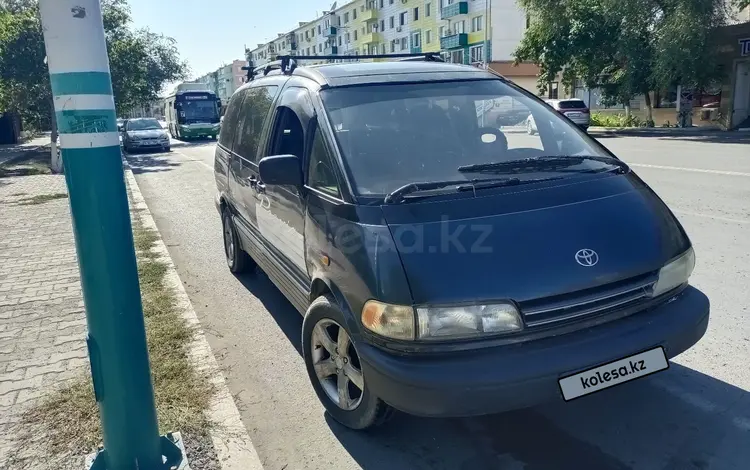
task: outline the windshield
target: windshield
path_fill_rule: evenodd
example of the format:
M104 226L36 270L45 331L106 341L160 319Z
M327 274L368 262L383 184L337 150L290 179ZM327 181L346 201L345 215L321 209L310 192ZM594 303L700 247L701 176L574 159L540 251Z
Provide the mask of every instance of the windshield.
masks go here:
M179 110L180 116L184 121L198 121L217 122L219 121L218 110L215 101L210 99L194 100L187 99L179 102L181 106Z
M365 196L385 195L406 184L444 180L471 180L484 177L475 173L459 171L459 167L539 157L570 156L607 156L591 139L541 103L501 80L365 86L329 89L321 93L330 120L357 194ZM590 171L608 167L607 163L577 158L571 160L571 170ZM520 178L535 178L561 175L548 169L526 171ZM529 131L529 121L533 121L534 129ZM494 173L502 173L504 169L495 169Z
M157 120L153 119L143 119L141 120L132 120L127 122L127 130L129 131L152 130L157 129L161 131L162 127Z

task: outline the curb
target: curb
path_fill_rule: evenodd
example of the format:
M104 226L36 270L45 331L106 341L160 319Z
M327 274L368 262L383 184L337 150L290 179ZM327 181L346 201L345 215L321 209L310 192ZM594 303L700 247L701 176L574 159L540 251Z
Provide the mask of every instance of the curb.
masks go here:
M223 470L263 470L262 464L243 423L238 409L227 386L223 375L207 341L200 323L176 270L171 258L142 195L127 160L123 158L126 185L131 193L134 209L139 209L141 221L144 227L152 229L160 236L151 250L159 255L167 265L166 284L174 289L179 308L183 311L182 317L196 332L189 354L198 371L207 373L217 392L207 414L210 420L219 425L219 430L210 431L211 437L218 460Z
M655 127L651 128L631 127L619 128L597 127L591 126L587 131L591 133L616 134L629 135L661 135L665 136L676 135L692 135L709 134L728 132L723 129L711 127L699 127L699 126L688 128L663 128Z

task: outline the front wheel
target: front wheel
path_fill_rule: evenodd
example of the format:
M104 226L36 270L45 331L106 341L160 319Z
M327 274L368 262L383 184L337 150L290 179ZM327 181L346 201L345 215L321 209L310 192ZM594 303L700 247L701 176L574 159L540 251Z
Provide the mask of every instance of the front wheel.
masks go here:
M228 268L234 274L238 274L249 270L254 267L254 262L246 252L242 248L239 242L239 238L230 212L227 208L222 214L223 238L225 256Z
M351 429L362 430L383 424L393 415L393 409L372 393L367 386L357 351L345 326L344 314L330 296L320 296L309 307L303 322L302 340L303 352L306 368L314 390L327 411L336 421Z
M530 135L534 135L535 133L534 128L533 130L532 122L529 120L527 120L527 134Z

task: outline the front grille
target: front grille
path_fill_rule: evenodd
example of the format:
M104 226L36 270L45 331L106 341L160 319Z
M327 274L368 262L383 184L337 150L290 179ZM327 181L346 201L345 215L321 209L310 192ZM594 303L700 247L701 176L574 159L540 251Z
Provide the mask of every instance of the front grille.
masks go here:
M527 326L532 327L567 322L609 313L617 310L635 306L650 299L650 293L656 280L656 272L628 279L597 288L585 290L570 294L532 301L521 304L521 309Z

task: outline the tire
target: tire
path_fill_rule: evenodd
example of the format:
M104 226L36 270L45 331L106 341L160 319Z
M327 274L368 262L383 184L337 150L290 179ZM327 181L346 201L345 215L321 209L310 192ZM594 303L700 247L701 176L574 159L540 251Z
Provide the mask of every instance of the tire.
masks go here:
M530 135L534 135L535 133L530 120L527 120L527 125L526 123L527 130L527 134Z
M165 152L170 152L171 150L171 146L166 146L168 147L164 147L163 150Z
M345 326L344 315L331 296L320 296L308 308L303 322L302 335L303 356L310 381L319 399L331 417L344 426L354 430L363 430L384 424L392 417L394 410L379 398L371 393L362 372L355 346ZM332 397L337 390L338 378L343 373L346 377L346 387L350 407L340 406ZM330 349L342 345L341 331L343 331L349 341L344 341L347 351L336 358L329 352L329 348L322 346L320 327L327 336ZM334 373L324 379L325 383L319 378L315 368L315 364L328 363ZM361 389L351 380L347 377L357 377L362 385ZM349 374L344 373L348 368ZM335 331L336 337L332 336Z
M224 210L222 214L222 227L224 247L225 257L229 270L234 274L238 274L246 272L255 267L255 263L246 252L242 249L232 217L229 210Z

